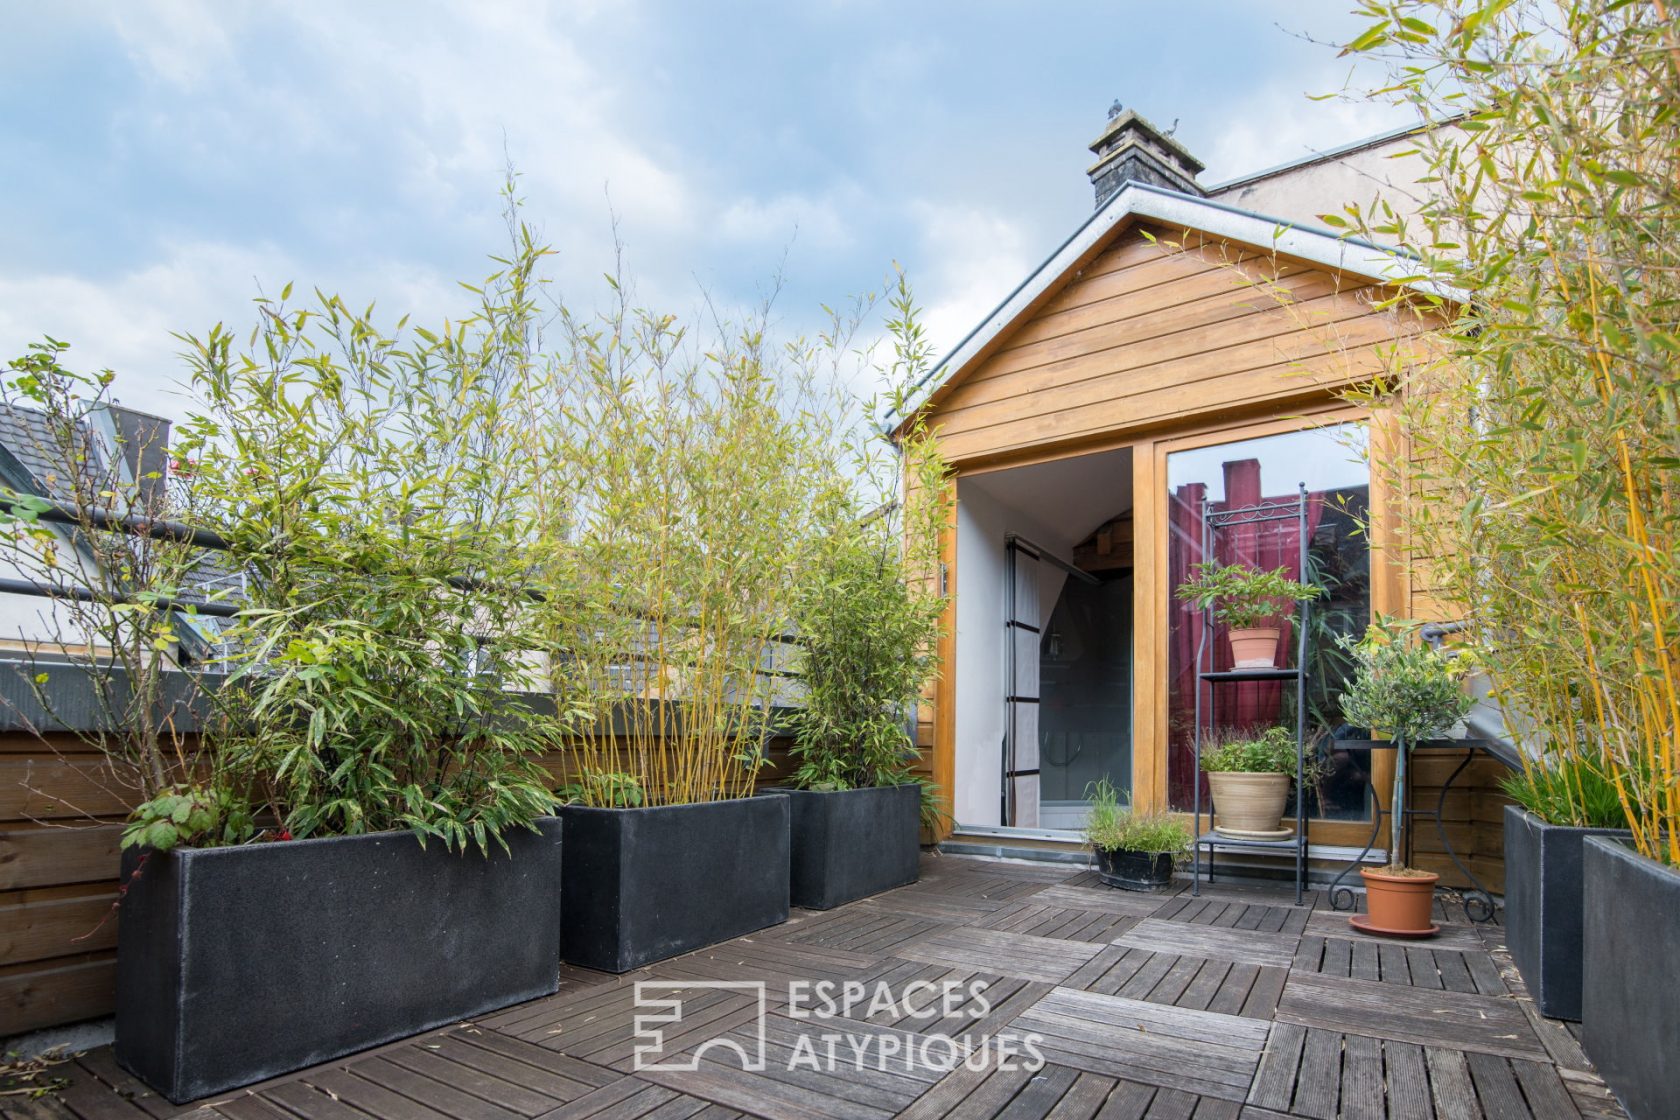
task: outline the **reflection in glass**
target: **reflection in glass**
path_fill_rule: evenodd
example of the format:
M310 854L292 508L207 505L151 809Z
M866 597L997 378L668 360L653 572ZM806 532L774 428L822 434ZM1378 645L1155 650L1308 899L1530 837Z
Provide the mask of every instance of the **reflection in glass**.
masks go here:
M1306 573L1300 571L1297 522L1289 519L1226 528L1217 534L1212 559L1270 569L1283 567L1289 576L1321 587L1325 594L1313 603L1307 637L1307 726L1309 757L1318 757L1322 775L1306 792L1310 817L1344 820L1367 819L1369 751L1338 748L1336 740L1366 738L1364 731L1346 726L1339 701L1352 667L1337 638L1361 633L1370 619L1370 556L1364 526L1369 500L1369 471L1364 457L1366 428L1360 424L1341 424L1171 454L1168 458L1169 502L1168 588L1169 678L1168 769L1169 798L1174 809L1190 809L1194 775L1192 737L1197 687L1201 687L1205 711L1212 698L1210 688L1197 680L1196 651L1203 630L1202 614L1170 595L1202 557L1202 511L1257 505L1295 506L1299 482L1308 488ZM1277 681L1220 686L1216 710L1220 727L1294 726L1295 689ZM1292 665L1297 645L1291 619L1282 620L1277 664ZM1230 667L1230 649L1222 625L1209 634L1216 670Z

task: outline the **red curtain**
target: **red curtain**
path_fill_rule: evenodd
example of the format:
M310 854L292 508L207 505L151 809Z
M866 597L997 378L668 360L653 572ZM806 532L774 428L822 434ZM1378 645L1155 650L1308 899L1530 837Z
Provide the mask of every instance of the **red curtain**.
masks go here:
M1169 596L1169 673L1168 771L1170 805L1178 809L1190 808L1194 770L1193 732L1197 691L1200 687L1205 726L1214 688L1198 680L1197 652L1204 627L1202 612ZM1299 528L1294 517L1215 528L1213 557L1224 564L1243 562L1268 571L1282 567L1291 578L1301 579ZM1202 559L1202 509L1207 487L1201 482L1183 485L1169 497L1169 587L1175 589L1189 577L1191 568ZM1220 727L1242 727L1274 723L1281 719L1285 682L1248 682L1218 686L1218 708L1213 717ZM1275 506L1280 512L1294 508L1297 495L1263 496L1259 460L1249 459L1224 463L1224 501L1211 503L1212 512L1254 506ZM1225 627L1216 624L1208 638L1212 646L1212 670L1229 670L1232 660ZM1280 634L1276 664L1281 667L1291 664L1295 643L1291 616L1278 619ZM1324 493L1309 491L1306 516L1309 541L1323 513Z

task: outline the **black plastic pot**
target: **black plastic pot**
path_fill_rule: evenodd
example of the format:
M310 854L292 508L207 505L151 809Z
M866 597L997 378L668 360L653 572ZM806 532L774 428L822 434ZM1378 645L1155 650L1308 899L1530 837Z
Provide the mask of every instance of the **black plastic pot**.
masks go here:
M782 793L766 793L755 797L703 803L620 809L564 806L560 813L567 856L560 899L563 959L576 965L618 973L786 921L789 911L789 799Z
M1673 965L1680 957L1680 872L1639 855L1628 843L1605 837L1589 837L1584 841L1583 862L1585 928L1581 1043L1632 1120L1656 1120L1674 1117L1680 1109L1680 973Z
M1145 852L1120 849L1110 850L1098 848L1095 852L1099 876L1105 884L1123 889L1137 891L1157 891L1165 889L1171 884L1175 860L1174 854L1169 852Z
M802 908L822 910L915 882L919 876L921 787L909 784L828 792L785 789L790 805L791 872L790 876L791 904Z
M1539 1010L1548 1017L1573 1020L1581 1019L1583 956L1583 843L1587 836L1631 837L1626 830L1593 829L1549 824L1515 805L1507 805L1504 812L1505 920L1507 946Z
M406 832L292 841L241 847L124 853L118 956L115 1054L119 1063L177 1104L245 1085L471 1016L558 990L560 917L553 905L561 884L561 822L544 817L535 833L518 828L505 834L512 853L451 852Z

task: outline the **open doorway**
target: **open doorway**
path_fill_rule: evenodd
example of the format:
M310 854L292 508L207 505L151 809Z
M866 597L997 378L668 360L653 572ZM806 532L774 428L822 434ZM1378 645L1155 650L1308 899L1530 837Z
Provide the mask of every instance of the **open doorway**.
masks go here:
M1132 474L1130 448L960 477L958 482L956 711L957 821L964 826L1073 831L1082 827L1088 814L1090 785L1106 778L1128 801L1132 784L1133 688Z

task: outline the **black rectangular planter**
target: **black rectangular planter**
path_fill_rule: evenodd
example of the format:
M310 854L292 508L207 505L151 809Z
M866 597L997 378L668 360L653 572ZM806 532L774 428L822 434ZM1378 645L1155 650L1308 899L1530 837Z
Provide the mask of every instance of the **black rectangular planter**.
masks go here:
M1680 1105L1680 973L1673 965L1680 957L1680 872L1639 855L1629 844L1604 836L1585 840L1583 866L1585 919L1582 1024L1584 1049L1633 1120L1653 1120L1674 1117Z
M504 834L513 853L452 852L404 831L234 847L123 854L123 881L129 885L120 907L115 1054L120 1064L178 1104L557 991L559 970L561 823L553 817L538 820L538 833L516 828Z
M1507 946L1539 1011L1550 1018L1581 1020L1583 949L1583 842L1587 836L1630 837L1628 831L1551 825L1513 804L1504 810L1505 918Z
M561 807L566 857L560 896L563 959L573 964L618 973L783 922L789 913L789 809L786 795L767 793L755 797L702 803L629 808Z
M919 876L921 787L916 784L835 791L786 790L791 809L791 901L794 906L822 910L915 882Z

